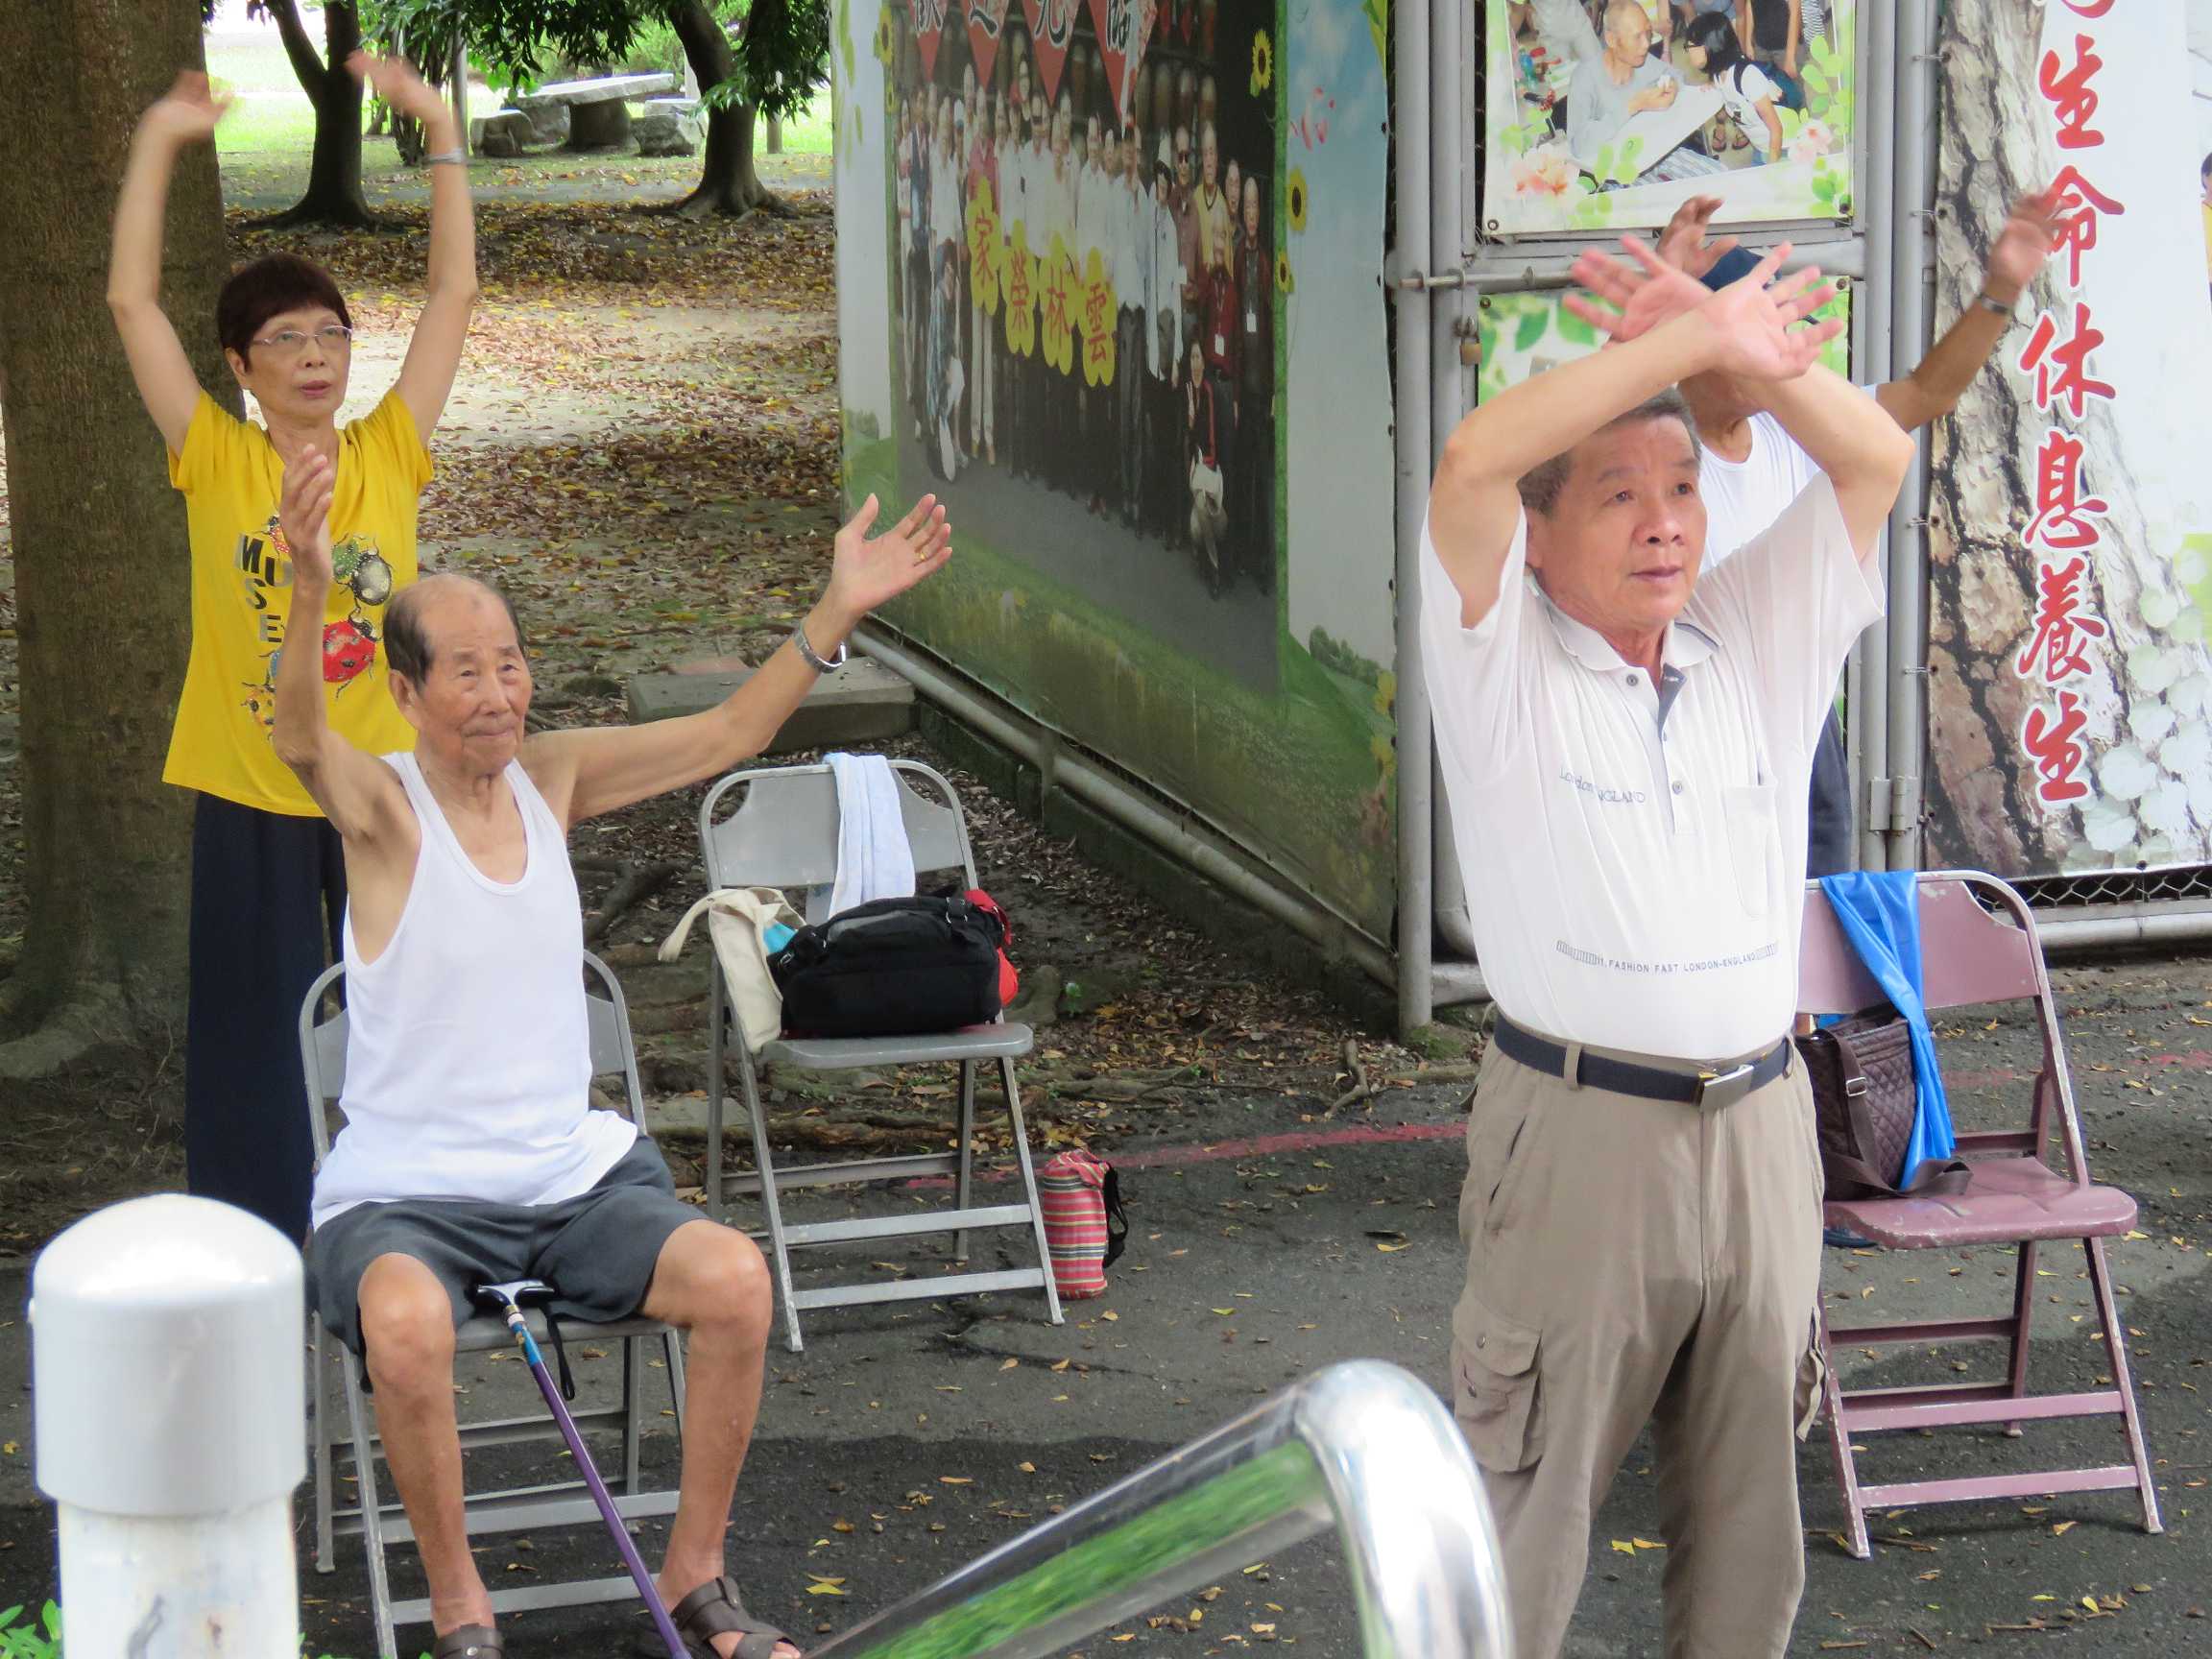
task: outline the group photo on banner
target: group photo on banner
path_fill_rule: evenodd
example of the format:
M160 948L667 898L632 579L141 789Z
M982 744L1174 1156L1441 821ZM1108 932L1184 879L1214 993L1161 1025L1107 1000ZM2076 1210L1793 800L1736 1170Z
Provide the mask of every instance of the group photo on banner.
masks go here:
M1513 0L1486 8L1488 85L1513 91L1487 106L1485 219L1495 232L1536 234L1659 225L1692 193L1721 197L1720 220L1850 218L1856 0Z
M962 522L1017 542L1019 525L1073 503L1107 535L1095 539L1131 577L1183 565L1215 601L1241 590L1256 623L1273 629L1278 566L1276 427L1277 204L1271 6L1125 0L970 0L965 12L929 0L886 8L887 124L897 228L892 298L902 472L960 485Z

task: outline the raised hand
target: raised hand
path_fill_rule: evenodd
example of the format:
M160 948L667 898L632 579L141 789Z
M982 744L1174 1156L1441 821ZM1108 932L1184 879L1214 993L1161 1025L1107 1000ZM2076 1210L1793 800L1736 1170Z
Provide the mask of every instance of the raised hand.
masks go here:
M1985 287L2001 300L2013 301L2033 282L2066 228L2059 188L2049 188L2017 201L1993 244L1985 271Z
M372 85L379 98L395 111L426 124L448 109L441 94L424 83L413 65L398 56L375 58L358 50L348 59L347 66L350 73Z
M825 603L851 623L942 568L951 559L950 532L946 510L933 495L925 495L894 528L871 539L866 535L880 512L878 498L872 493L835 537L832 569Z
M294 584L327 589L334 581L331 542L328 523L335 475L331 461L310 444L285 469L279 506L279 528L292 561Z
M1630 236L1622 239L1634 263L1592 249L1577 257L1570 273L1596 300L1577 294L1569 294L1564 302L1568 310L1618 343L1625 343L1706 303L1713 294L1703 283L1660 256L1638 238ZM1596 301L1600 300L1615 307L1609 310Z
M1737 238L1727 237L1708 241L1708 233L1713 216L1724 204L1721 197L1702 195L1689 198L1675 211L1658 238L1657 251L1661 258L1700 281L1722 256L1739 246Z
M1745 380L1790 380L1801 375L1818 360L1820 347L1845 328L1842 317L1810 322L1811 314L1835 296L1835 284L1821 284L1818 268L1808 268L1776 281L1775 276L1791 248L1788 243L1776 245L1748 275L1711 296L1702 310L1713 330L1716 354L1711 370Z
M180 72L169 91L140 117L139 133L165 141L178 148L211 140L218 124L234 102L228 95L215 97L204 72Z

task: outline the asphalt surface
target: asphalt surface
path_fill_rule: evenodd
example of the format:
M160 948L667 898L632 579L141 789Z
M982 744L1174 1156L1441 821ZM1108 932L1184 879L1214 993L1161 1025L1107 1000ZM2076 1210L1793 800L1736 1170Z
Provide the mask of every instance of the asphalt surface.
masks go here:
M771 1347L766 1404L731 1527L731 1565L755 1608L812 1641L854 1623L1233 1416L1317 1366L1352 1357L1391 1358L1441 1388L1460 1266L1455 1233L1460 1087L1397 1090L1350 1125L1300 1123L1277 1101L1227 1109L1118 1149L1136 1231L1106 1299L1070 1305L1065 1326L1049 1327L1035 1296L896 1305L811 1315L804 1355ZM1879 1519L1874 1560L1850 1560L1832 1537L1843 1520L1821 1431L1800 1457L1810 1580L1791 1652L1993 1650L2056 1641L2104 1655L2212 1651L2212 1323L2205 1297L2212 1252L2212 972L2191 960L2067 970L2068 1039L2095 1171L2142 1201L2138 1233L2112 1250L2167 1529L2147 1537L2129 1494L2086 1494L1896 1512ZM1071 1650L1214 1654L1274 1643L1318 1657L1358 1654L1350 1592L1334 1544L1316 1541ZM1595 1526L1572 1655L1659 1654L1657 1521L1647 1447L1630 1455ZM43 1598L55 1583L51 1514L33 1489L23 1273L0 1282L0 1603ZM1863 1254L1828 1251L1824 1293L1838 1321L2006 1309L2014 1262L2008 1252ZM2078 1423L2031 1425L2022 1441L1977 1430L1877 1437L1862 1470L1878 1480L2124 1460L2118 1431ZM2019 1103L2035 1057L2030 1029L1995 1010L1944 1026L1944 1060L1960 1118L1986 1122ZM2078 1251L2055 1247L2041 1263L2032 1381L2039 1390L2087 1386L2108 1372ZM302 1571L302 1621L313 1653L373 1653L359 1545L343 1544L333 1575ZM605 1534L587 1528L486 1540L480 1557L493 1583L614 1570ZM623 1651L647 1625L629 1608L523 1615L509 1624L517 1655ZM1851 1385L1940 1378L1997 1362L1986 1347L1884 1358L1839 1353ZM478 1359L463 1370L464 1410L526 1409L533 1397L517 1361ZM847 1261L860 1274L936 1270L926 1251L875 1248ZM544 1468L545 1451L505 1448L471 1458L486 1478ZM577 1359L587 1388L613 1381L613 1358ZM648 1440L648 1468L673 1464L666 1433ZM661 1528L643 1527L649 1560Z

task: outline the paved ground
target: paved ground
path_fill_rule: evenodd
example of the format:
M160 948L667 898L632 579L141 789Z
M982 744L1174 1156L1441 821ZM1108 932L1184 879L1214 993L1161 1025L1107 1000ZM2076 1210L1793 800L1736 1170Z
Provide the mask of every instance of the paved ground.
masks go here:
M767 1406L733 1532L733 1563L757 1606L806 1633L840 1629L1210 1428L1318 1364L1350 1357L1390 1357L1440 1385L1458 1270L1452 1210L1461 1167L1456 1088L1394 1092L1376 1115L1346 1128L1294 1121L1278 1102L1178 1119L1174 1142L1126 1141L1118 1150L1138 1231L1106 1301L1073 1306L1065 1328L1044 1325L1034 1302L927 1303L814 1317L804 1356L772 1350ZM2063 975L2074 1058L2095 1166L2142 1198L2141 1229L2114 1251L2169 1530L2147 1538L2125 1496L2088 1495L1889 1515L1873 1562L1850 1561L1828 1536L1841 1523L1832 1468L1817 1442L1802 1457L1810 1582L1792 1652L1994 1649L2061 1638L2103 1655L2212 1651L2211 1331L2205 1314L2212 1181L2205 1046L2212 971L2194 961L2076 969ZM1197 1655L1273 1639L1321 1657L1356 1654L1348 1594L1331 1549L1314 1544L1223 1583L1217 1599L1177 1604L1117 1634L1129 1647ZM1575 1654L1656 1655L1660 1555L1648 1460L1642 1448L1630 1459L1595 1527ZM1937 1308L2001 1310L2013 1263L2005 1251L1956 1256L1829 1254L1825 1288L1837 1316L1880 1318ZM0 1605L51 1588L51 1525L31 1485L25 1329L0 1330ZM2020 1444L1966 1431L1879 1442L1867 1463L1879 1479L2118 1459L2118 1439L2104 1431L2036 1426ZM2042 1264L2037 1382L2084 1386L2104 1372L2078 1254L2056 1251ZM2030 1032L2003 1015L1947 1025L1944 1046L1961 1118L1984 1118L2033 1062ZM334 1575L302 1578L312 1652L369 1653L359 1555L348 1547ZM489 1541L482 1554L491 1578L605 1569L605 1538L586 1532ZM515 1623L518 1652L595 1652L643 1627L634 1614L542 1614ZM1950 1355L1871 1361L1845 1350L1854 1383L1952 1374ZM478 1361L464 1380L471 1410L519 1389L519 1365ZM0 1282L0 1310L12 1316L25 1288L19 1270ZM840 1596L806 1594L812 1575L839 1579ZM584 1373L611 1376L612 1359L583 1359ZM513 1452L484 1456L488 1474L514 1463Z

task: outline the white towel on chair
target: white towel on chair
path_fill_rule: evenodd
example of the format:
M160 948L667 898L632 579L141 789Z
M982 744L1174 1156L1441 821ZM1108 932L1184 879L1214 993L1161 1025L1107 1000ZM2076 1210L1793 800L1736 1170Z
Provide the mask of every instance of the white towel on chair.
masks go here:
M882 756L832 753L825 757L834 777L838 805L838 862L833 885L812 887L807 894L806 920L813 925L867 902L884 898L913 896L917 875L901 805L901 786L890 762Z

